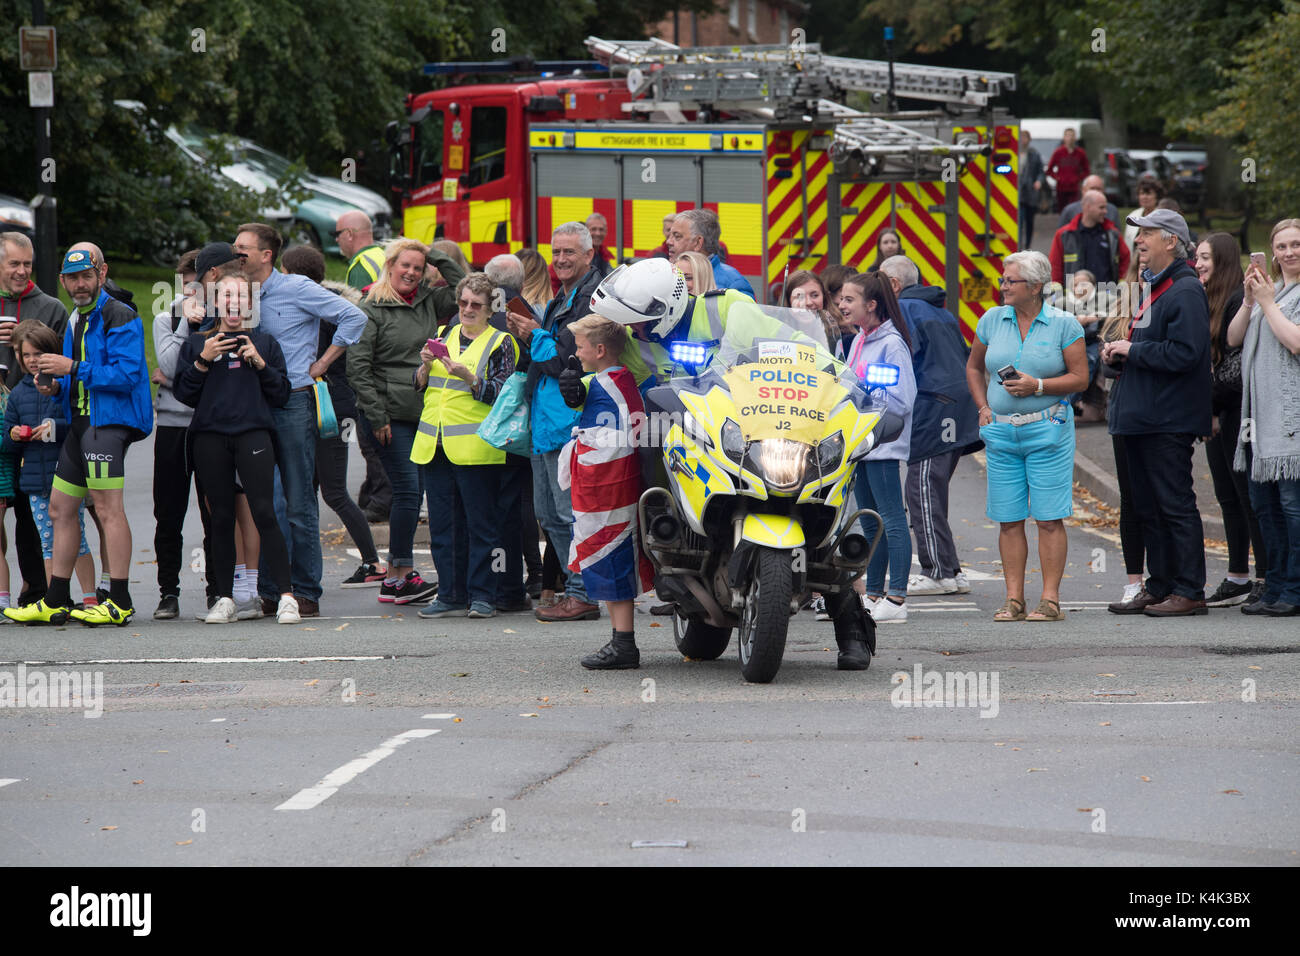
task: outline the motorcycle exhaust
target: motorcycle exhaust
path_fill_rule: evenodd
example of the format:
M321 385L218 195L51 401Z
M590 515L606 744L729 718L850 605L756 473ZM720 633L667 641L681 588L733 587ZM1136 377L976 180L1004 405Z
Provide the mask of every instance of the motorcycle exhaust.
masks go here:
M857 563L868 556L870 548L865 536L858 533L851 533L842 537L837 550L841 558L850 563Z

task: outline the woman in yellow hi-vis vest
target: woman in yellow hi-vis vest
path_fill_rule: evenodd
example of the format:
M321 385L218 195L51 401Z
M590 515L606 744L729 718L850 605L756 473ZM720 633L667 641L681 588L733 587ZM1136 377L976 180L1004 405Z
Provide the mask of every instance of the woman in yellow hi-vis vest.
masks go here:
M420 351L421 364L415 374L415 387L424 390L424 405L409 459L422 466L428 508L431 551L439 579L438 601L419 611L421 619L455 616L486 618L495 616L500 575L506 570L499 517L499 495L506 476L505 454L478 437L476 432L517 363L519 349L513 337L488 325L494 286L484 273L470 273L455 288L460 323L445 331L441 342L447 354L442 358L426 344Z

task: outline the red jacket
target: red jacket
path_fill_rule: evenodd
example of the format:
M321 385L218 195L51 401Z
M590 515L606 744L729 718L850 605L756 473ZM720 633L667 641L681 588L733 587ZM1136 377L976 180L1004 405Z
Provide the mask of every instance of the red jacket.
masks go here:
M1053 153L1047 165L1046 174L1057 180L1058 189L1071 191L1081 183L1090 173L1090 166L1086 152L1078 145L1072 150L1068 150L1062 143Z
M1058 230L1054 236L1049 255L1053 282L1064 284L1067 277L1082 268L1078 256L1077 231L1081 226L1082 213L1075 216L1067 225ZM1116 273L1111 281L1122 282L1127 272L1130 260L1130 253L1121 233L1109 218L1105 218L1101 224L1107 233L1110 245L1112 266ZM1066 256L1073 257L1067 262Z

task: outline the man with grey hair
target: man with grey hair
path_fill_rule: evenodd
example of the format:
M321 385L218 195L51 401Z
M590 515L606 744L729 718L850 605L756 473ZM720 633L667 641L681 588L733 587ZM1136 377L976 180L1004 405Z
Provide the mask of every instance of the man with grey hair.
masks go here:
M570 439L575 417L559 390L559 377L576 357L576 342L568 327L591 311L590 301L602 277L593 265L592 235L582 222L567 222L555 228L551 237L552 265L562 287L547 305L540 323L531 315L508 312L509 331L518 339L529 360L525 392L529 400L535 513L564 566L568 564L573 520L570 492L559 485L559 459L563 447ZM589 600L579 572L567 572L566 599L554 607L538 607L536 616L545 622L599 619L600 607Z
M612 270L611 261L612 257L605 245L606 238L608 233L608 225L606 217L598 212L594 212L584 221L591 235L593 244L593 265L600 273L602 278Z
M708 209L692 209L678 215L673 222L667 241L670 261L675 262L683 252L696 251L708 257L713 269L715 283L718 289L735 289L756 300L752 285L733 267L721 261L720 253L720 224L717 214Z
M1209 302L1197 275L1183 256L1180 247L1191 242L1185 219L1171 210L1157 209L1147 216L1130 215L1128 223L1139 227L1135 245L1143 270L1143 292L1126 336L1104 345L1100 359L1119 371L1110 391L1109 432L1121 437L1132 491L1133 507L1141 523L1149 576L1136 597L1109 605L1111 613L1169 617L1207 614L1204 592L1206 568L1202 521L1196 503L1192 466L1196 438L1211 432Z
M962 570L948 519L949 486L961 457L983 447L978 431L978 411L970 394L965 375L969 351L957 320L946 308L943 288L921 285L918 267L904 255L886 258L879 270L890 282L908 326L917 393L913 411L911 441L905 486L906 505L922 572L909 576L908 595L970 593L970 582Z
M59 299L42 291L31 279L34 253L30 238L19 232L0 232L0 378L10 390L24 378L11 346L11 335L17 323L27 319L35 319L52 328L61 342L68 322L68 312ZM15 540L21 577L25 585L19 596L19 603L28 603L42 598L46 589L46 578L39 535L26 494L14 495L12 510L16 516Z

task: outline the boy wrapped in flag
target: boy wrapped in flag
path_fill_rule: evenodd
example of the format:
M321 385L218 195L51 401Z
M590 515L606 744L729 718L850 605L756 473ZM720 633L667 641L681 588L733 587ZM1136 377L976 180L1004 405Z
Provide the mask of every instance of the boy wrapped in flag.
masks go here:
M637 530L637 502L643 489L637 449L639 428L644 419L644 406L632 373L618 361L628 338L625 327L598 315L589 315L569 326L577 347L575 357L557 382L567 405L584 408L573 437L560 457L559 485L571 489L574 520L569 569L581 573L592 601L605 600L613 626L613 640L580 662L587 669L630 669L639 667L639 651L634 640L634 598L652 585L652 567L641 550ZM578 361L589 375L584 384Z

